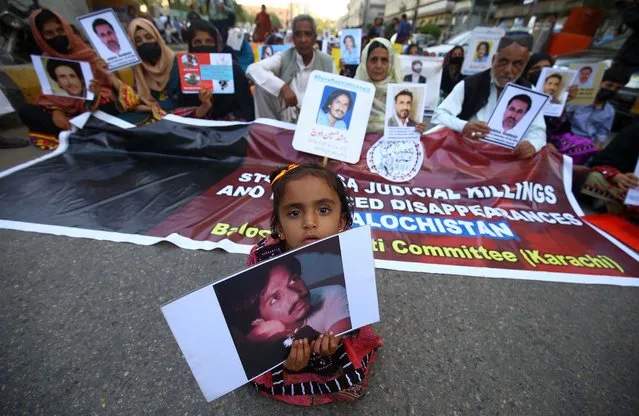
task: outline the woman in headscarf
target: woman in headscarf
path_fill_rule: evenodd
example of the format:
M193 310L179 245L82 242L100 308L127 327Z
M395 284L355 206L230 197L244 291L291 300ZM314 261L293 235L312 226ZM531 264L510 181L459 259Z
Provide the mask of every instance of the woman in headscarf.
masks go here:
M247 79L241 67L234 60L233 65L233 76L235 92L231 94L217 94L213 97L210 92L202 88L198 97L184 94L179 103L183 106L199 106L195 116L201 118L231 121L239 120L244 121L251 121L255 119L253 96ZM213 25L203 20L192 21L185 37L189 53L231 53L225 50L221 35ZM175 65L173 71L178 71Z
M394 50L391 43L387 40L383 38L375 38L362 50L361 62L356 71L355 79L372 83L375 87L375 94L367 129L367 133L380 133L384 132L386 103L388 84L393 83L399 83L403 82L403 73L401 67L401 61L399 56ZM424 130L424 124L418 123L416 128L422 134Z
M91 89L100 93L91 103L81 99L47 95L41 95L35 104L25 104L19 109L18 113L23 123L29 130L29 136L35 145L43 149L55 149L58 144L58 135L61 131L71 129L69 119L89 110L95 110L99 106L112 102L114 98L106 70L106 63L76 35L70 25L59 15L47 9L37 9L30 16L30 25L34 39L44 56L79 61L90 62L95 81Z
M545 67L551 67L554 65L555 61L554 57L548 54L543 52L539 52L531 55L527 64L522 74L522 77L530 82L534 85L536 85L541 72Z
M464 59L464 49L460 46L455 46L448 52L444 58L440 90L441 90L441 98L442 100L448 96L454 87L458 83L466 77L461 73L461 69Z
M136 48L142 62L133 68L134 76L134 87L137 93L145 103L157 104L165 112L170 112L177 107L177 101L181 93L179 76L173 76L172 68L176 65L174 52L167 46L155 25L151 22L142 18L136 18L129 23L128 33ZM135 124L140 124L137 119Z

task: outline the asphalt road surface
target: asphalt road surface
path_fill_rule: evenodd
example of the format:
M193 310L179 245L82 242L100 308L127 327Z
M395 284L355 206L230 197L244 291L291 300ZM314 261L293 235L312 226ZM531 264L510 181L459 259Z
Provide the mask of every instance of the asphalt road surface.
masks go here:
M168 300L242 269L246 257L222 252L189 251L167 244L145 247L136 245L0 230L0 414L5 415L188 415L206 414L225 415L472 415L636 415L639 411L639 293L637 288L552 283L425 274L379 270L377 276L382 321L374 327L386 339L377 362L373 365L368 393L358 402L303 409L281 404L258 395L247 385L207 405L159 309Z

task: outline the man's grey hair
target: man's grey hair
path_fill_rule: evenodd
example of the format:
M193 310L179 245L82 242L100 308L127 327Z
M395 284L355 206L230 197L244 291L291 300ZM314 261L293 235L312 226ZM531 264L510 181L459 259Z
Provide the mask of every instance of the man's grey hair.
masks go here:
M498 52L514 43L527 48L530 52L533 46L534 39L531 35L526 32L520 31L515 32L510 32L500 39L497 50Z
M305 14L300 14L295 17L292 22L292 29L293 33L295 32L295 28L297 23L302 21L306 21L310 22L313 32L313 33L317 34L317 28L316 23L313 17L309 15Z

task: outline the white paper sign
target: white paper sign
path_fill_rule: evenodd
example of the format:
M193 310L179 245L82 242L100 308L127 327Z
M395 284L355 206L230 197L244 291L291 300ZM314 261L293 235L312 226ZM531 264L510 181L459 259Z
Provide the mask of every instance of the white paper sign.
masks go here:
M240 51L243 41L243 34L240 28L232 28L228 30L227 45L235 51Z
M481 140L508 148L514 149L522 139L529 127L546 103L549 97L546 95L533 90L509 83L504 89L488 122L491 131L486 138Z
M443 59L440 57L423 57L404 55L400 56L404 75L404 82L414 82L427 84L425 106L426 111L434 111L439 104Z
M340 39L341 58L346 65L355 65L360 63L360 56L362 32L362 29L342 29Z
M543 68L536 86L537 90L546 94L550 97L543 109L543 114L546 116L557 117L561 116L567 100L569 87L574 84L577 72L573 70L560 69L554 68Z
M0 116L3 115L11 113L15 111L11 104L6 97L2 91L1 89L0 92Z
M504 29L492 27L476 27L472 32L469 44L462 67L461 72L466 75L471 75L485 70L491 67L492 63L492 56L496 53L499 41L505 34Z
M592 104L600 87L600 84L607 66L606 62L595 62L591 63L573 63L568 65L570 69L575 69L577 72L576 83L579 88L577 96L570 101L571 105L576 104L587 105Z
M401 83L403 84L388 84L387 95L384 136L387 139L414 140L419 140L421 134L416 129L416 125L423 122L427 88L427 84Z
M375 91L374 86L370 83L320 71L313 71L310 76L293 141L293 146L296 150L347 162L353 164L359 161Z
M31 55L33 65L44 95L50 95L66 97L75 99L90 100L94 99L94 94L89 91L89 84L93 78L91 68L89 62L84 62L41 56Z
M625 204L628 205L639 206L639 188L635 188L628 190L627 195L625 200ZM635 168L634 175L639 177L639 158L638 160Z
M93 47L102 58L107 62L109 71L113 71L119 69L139 64L141 62L136 50L132 45L127 35L112 9L105 9L93 13L78 17L77 21L83 29Z
M342 328L333 332L341 334L379 321L379 314L370 226L353 229L266 261L220 281L188 294L162 307L162 311L207 401L214 400L279 365L287 358L290 344L295 337L313 338L333 328ZM293 288L295 295L280 298L280 302L290 302L284 314L281 308L270 307L269 297L278 287L280 291ZM267 323L280 322L270 328L287 327L285 331L261 327ZM290 323L304 322L303 326L289 330Z

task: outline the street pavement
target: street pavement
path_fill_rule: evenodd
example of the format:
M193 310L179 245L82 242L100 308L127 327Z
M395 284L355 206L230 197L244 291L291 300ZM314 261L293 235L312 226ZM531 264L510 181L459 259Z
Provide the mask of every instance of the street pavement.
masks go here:
M129 244L0 230L0 415L300 415L639 415L639 289L599 285L582 285L377 270L381 322L374 327L385 339L378 361L373 364L368 393L359 402L328 405L312 409L295 408L260 396L247 385L213 402L206 403L159 309L172 299L244 268L245 256L225 253L183 250L167 243L146 247ZM33 157L42 153L24 150L0 150L0 166L6 167L28 152Z

